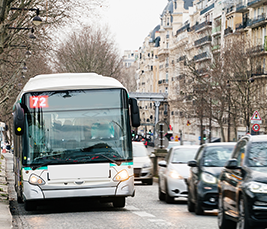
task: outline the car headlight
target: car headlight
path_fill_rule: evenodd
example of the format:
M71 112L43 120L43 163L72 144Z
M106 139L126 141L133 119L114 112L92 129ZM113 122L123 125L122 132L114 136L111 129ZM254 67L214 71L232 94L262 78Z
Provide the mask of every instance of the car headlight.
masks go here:
M205 183L214 184L217 182L217 178L211 174L204 172L201 174L201 178Z
M149 163L145 163L142 168L148 168L152 167L152 162L147 162Z
M254 193L267 193L267 184L265 184L257 182L250 182L250 184L248 186L249 190Z
M123 169L125 170L122 170L118 173L117 174L114 178L114 181L125 181L129 179L129 175L127 171L128 170Z
M45 184L45 181L40 177L34 174L32 174L29 179L29 183L35 185L41 185Z
M174 179L183 179L183 178L177 171L173 170L172 169L169 173L169 176Z

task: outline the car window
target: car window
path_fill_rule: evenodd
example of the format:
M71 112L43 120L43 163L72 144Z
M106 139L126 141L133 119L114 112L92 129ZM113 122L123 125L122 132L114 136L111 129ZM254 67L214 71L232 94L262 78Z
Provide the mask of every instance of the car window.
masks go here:
M191 160L193 160L198 149L199 148L178 148L174 150L173 149L172 160L171 158L171 163L186 163Z
M144 145L140 144L134 144L132 145L133 147L133 156L136 157L144 157L148 156L147 150Z
M212 146L206 147L203 157L203 165L206 167L223 167L227 161L228 161L234 148L234 145L226 145L224 146Z
M176 146L180 146L180 142L169 142L169 146L168 144L167 150L168 150L173 147Z
M267 142L253 142L250 147L248 158L249 162L249 166L254 167L267 167Z

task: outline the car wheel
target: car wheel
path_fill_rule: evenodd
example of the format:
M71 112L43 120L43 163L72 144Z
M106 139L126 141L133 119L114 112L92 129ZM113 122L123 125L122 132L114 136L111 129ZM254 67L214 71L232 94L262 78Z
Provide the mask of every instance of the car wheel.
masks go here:
M163 193L160 187L160 181L159 179L158 186L158 196L159 200L164 201L165 199L165 193Z
M227 220L225 216L225 212L224 210L222 197L220 194L219 198L218 209L218 218L217 216L218 225L219 229L235 229L236 227L236 222L228 220L228 218Z
M173 203L174 201L174 197L171 197L168 192L168 187L166 182L166 190L165 199L166 203Z
M121 208L125 207L125 197L118 197L120 198L115 198L113 201L113 207L117 208Z
M36 210L37 206L36 202L34 201L25 200L24 203L24 209L27 211L32 211Z
M198 195L196 194L195 210L196 215L203 215L204 214L204 210L203 210L201 201L199 199Z
M248 218L248 214L244 198L241 195L239 202L239 215L237 225L237 229L247 229L251 228L249 224Z
M189 212L194 212L195 210L195 205L192 201L191 195L189 191L188 193L187 208Z

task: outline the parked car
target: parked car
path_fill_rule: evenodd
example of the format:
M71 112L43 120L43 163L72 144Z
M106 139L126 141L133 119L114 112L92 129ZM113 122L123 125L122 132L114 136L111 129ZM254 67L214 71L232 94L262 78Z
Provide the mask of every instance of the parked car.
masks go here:
M133 150L133 156L134 176L134 180L136 181L140 181L144 184L152 185L153 183L153 164L149 156L150 156L148 151L144 144L141 142L132 142Z
M234 151L230 159L226 164L220 175L218 183L219 197L218 225L220 229L225 229L240 228L244 229L257 228L267 228L267 135L252 136L248 135L242 138L238 141Z
M189 168L187 164L188 161L194 158L199 146L192 146L176 146L170 149L164 161L161 161L158 163L159 167L158 177L159 175L158 184L158 195L160 200L164 200L168 203L172 203L176 197L187 197L188 191L184 179L188 177L189 173Z
M168 153L169 151L172 147L179 146L180 146L180 140L179 142L177 141L169 141L169 144L167 148L166 149Z
M210 210L217 209L218 205L218 191L217 184L218 178L223 167L230 157L236 143L231 142L223 143L208 143L201 146L198 151L196 155L195 160L189 161L188 164L191 168L190 169L190 175L186 181L188 188L188 199L187 203L189 212L194 212L198 215L203 214L205 210Z

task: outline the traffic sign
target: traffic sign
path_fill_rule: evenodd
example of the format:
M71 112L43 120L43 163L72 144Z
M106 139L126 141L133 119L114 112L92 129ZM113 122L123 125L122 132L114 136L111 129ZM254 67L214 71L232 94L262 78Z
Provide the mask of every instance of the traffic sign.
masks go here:
M163 121L159 121L156 125L155 127L155 131L160 135L161 132L164 136L168 131L168 127L167 124Z
M252 126L252 130L256 132L260 130L260 125L259 124L255 124Z
M252 117L251 118L251 123L254 124L261 124L262 122L262 120L258 112L259 111L255 111Z

